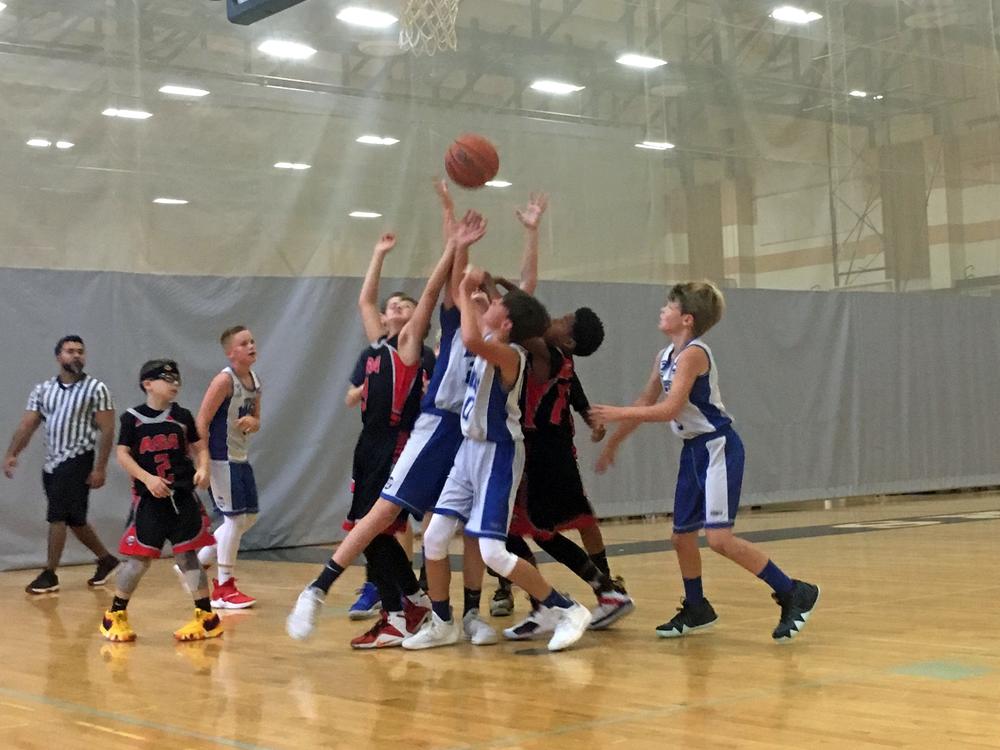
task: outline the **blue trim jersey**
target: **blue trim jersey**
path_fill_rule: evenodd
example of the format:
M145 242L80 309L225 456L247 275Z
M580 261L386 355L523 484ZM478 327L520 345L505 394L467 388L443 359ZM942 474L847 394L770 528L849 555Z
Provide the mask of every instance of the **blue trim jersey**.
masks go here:
M704 350L709 360L709 371L696 378L687 401L670 424L674 433L685 440L717 431L731 424L732 419L723 406L718 385L718 373L715 361L709 347L699 339L692 339L684 348L696 346ZM665 393L669 392L676 370L676 360L673 343L660 353L659 360L660 379Z
M244 386L230 366L221 370L230 376L232 384L232 395L224 400L210 422L209 429L209 452L212 460L244 463L248 461L248 450L249 436L238 427L237 422L241 417L255 415L256 405L261 393L261 384L256 374L251 369L250 376L253 382L253 388L249 389Z
M504 389L499 368L480 356L476 356L470 373L461 412L461 424L463 435L471 440L495 442L523 441L521 426L521 412L519 404L522 391L527 357L527 351L519 345L510 344L519 356L518 374L510 390Z
M474 357L466 351L461 338L461 317L458 307L446 308L441 304L439 317L441 328L441 344L434 370L421 403L421 412L444 415L448 413L459 414L466 396L466 386Z

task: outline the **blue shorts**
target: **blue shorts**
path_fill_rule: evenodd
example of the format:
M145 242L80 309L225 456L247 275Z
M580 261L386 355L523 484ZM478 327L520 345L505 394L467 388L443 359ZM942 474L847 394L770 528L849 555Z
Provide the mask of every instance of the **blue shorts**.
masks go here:
M745 460L744 447L738 434L730 426L717 431L685 440L681 453L674 503L674 518L673 529L675 533L686 533L705 528L728 528L734 525L740 500Z
M458 414L421 413L418 418L402 451L394 464L392 471L381 492L381 496L408 511L419 521L437 503L463 439Z
M232 516L258 512L258 495L253 471L250 463L243 463L214 460L210 462L210 496L216 508L223 516Z
M462 443L440 498L432 512L460 519L465 525L465 535L506 540L515 496L522 477L525 460L524 441L489 442L466 438Z

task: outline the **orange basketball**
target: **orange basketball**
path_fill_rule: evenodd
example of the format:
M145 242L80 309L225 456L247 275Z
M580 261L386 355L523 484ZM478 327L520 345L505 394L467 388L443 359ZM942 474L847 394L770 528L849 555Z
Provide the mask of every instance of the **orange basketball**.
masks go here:
M450 178L459 185L468 188L478 188L495 177L499 169L499 158L497 150L491 142L483 136L475 134L463 134L452 143L445 156L445 169Z

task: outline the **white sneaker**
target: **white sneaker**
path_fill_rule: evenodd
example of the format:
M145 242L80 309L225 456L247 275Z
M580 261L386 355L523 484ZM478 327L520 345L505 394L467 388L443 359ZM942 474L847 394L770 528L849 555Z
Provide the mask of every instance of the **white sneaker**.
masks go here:
M478 610L470 610L463 618L463 631L465 639L470 640L473 645L491 645L498 643L498 636L496 630L482 619Z
M459 636L459 629L454 619L447 621L442 620L436 613L432 612L430 618L426 620L416 633L405 638L402 642L402 648L410 650L419 650L455 644Z
M503 630L504 637L510 640L529 640L554 632L560 617L560 610L544 607L540 607L531 612L525 619L513 626Z
M301 640L308 638L315 628L321 606L325 603L325 596L322 591L311 586L307 586L300 594L291 612L286 620L286 631L291 638Z
M592 619L590 611L585 607L574 601L570 608L551 608L559 613L560 617L552 637L548 643L548 650L553 651L559 651L569 647L580 639L590 624Z
M627 593L613 589L598 595L598 605L591 611L592 621L588 629L595 630L604 629L631 613L635 608L634 602Z

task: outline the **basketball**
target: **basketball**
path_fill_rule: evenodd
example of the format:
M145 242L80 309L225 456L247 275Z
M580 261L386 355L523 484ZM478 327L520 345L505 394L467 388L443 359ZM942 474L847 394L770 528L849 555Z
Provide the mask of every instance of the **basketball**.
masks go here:
M499 158L497 150L491 142L483 136L475 134L463 134L452 143L445 156L445 168L448 175L456 184L466 188L478 188L495 177L499 169Z

